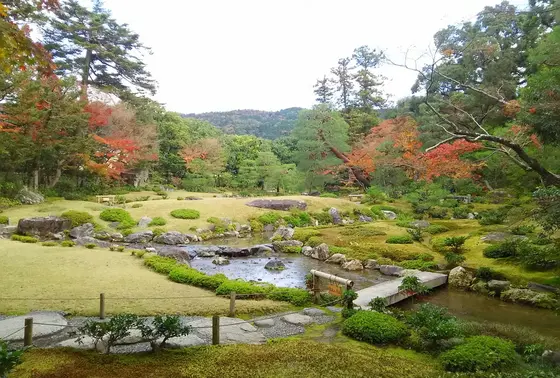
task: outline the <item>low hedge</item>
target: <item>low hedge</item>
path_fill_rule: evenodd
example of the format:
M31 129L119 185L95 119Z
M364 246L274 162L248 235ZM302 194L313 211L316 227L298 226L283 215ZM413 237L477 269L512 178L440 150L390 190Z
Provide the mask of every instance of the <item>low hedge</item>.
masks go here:
M342 331L346 336L373 344L384 344L396 342L408 336L409 331L405 324L391 316L381 313L370 311L359 311L355 314L343 322Z
M392 236L386 239L386 243L393 244L413 244L413 242L412 238L408 235L401 235L399 236Z
M169 279L175 282L188 284L194 286L212 290L215 290L228 280L226 276L222 274L218 274L210 276L198 271L198 270L190 268L186 266L178 266L169 272Z
M43 246L47 247L51 247L56 246L59 244L53 241L46 241L40 244Z
M474 336L469 338L462 344L440 355L440 359L445 369L449 371L458 372L466 372L485 371L514 362L516 358L515 346L512 342L498 338L489 336Z
M273 225L283 217L279 214L275 212L266 212L258 217L257 219L261 224L266 225L272 224Z
M274 288L266 295L267 299L275 300L280 301L285 301L297 306L302 306L310 302L311 296L307 290L295 288Z
M263 294L267 292L267 288L253 284L249 282L241 280L229 280L226 278L219 286L216 290L216 295L228 295L232 292L235 292L237 294ZM263 296L256 295L257 298ZM250 297L244 296L244 298L251 298Z
M434 235L442 233L449 231L449 228L445 226L436 224L431 224L424 230L428 233L432 235Z
M302 252L302 247L296 246L286 246L282 248L282 252L285 253L291 253L298 254Z
M27 236L23 235L14 234L11 236L11 240L17 241L25 243L35 243L39 242L39 239L36 238L31 236Z
M174 259L165 257L157 256L151 256L143 260L145 265L155 271L159 273L168 274L174 269L178 266L178 262Z
M196 219L200 218L200 212L196 210L192 209L177 209L172 211L171 211L170 215L174 217L174 218L185 219Z
M73 247L75 246L75 242L74 242L70 240L65 240L61 242L61 246L64 247Z
M79 211L73 210L69 210L61 214L61 217L64 218L69 219L71 222L71 227L77 227L87 223L94 223L94 217L90 214L86 212Z

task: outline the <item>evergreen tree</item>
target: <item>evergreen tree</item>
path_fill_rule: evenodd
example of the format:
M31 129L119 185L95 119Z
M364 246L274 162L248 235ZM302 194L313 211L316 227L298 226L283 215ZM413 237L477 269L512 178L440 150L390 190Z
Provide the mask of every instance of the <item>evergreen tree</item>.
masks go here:
M352 56L358 69L354 77L358 86L358 90L356 93L356 105L364 111L370 113L376 108L382 106L385 102L381 90L378 88L382 85L382 81L379 76L374 74L371 70L378 67L383 57L382 53L372 49L367 46L362 46L355 49Z
M322 79L318 79L314 87L314 92L316 95L316 102L323 104L331 104L332 99L333 95L333 90L331 84L331 80L326 77L326 74Z
M337 86L336 90L341 94L338 100L338 104L341 106L344 111L348 110L351 104L351 100L353 87L353 83L352 79L353 75L352 71L352 67L350 66L351 60L350 58L343 58L339 59L337 67L331 69L331 73L335 76L335 82Z

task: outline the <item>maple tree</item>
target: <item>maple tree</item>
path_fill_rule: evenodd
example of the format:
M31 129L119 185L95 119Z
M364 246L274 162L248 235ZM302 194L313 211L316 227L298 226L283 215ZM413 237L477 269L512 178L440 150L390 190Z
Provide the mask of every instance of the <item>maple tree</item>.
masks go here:
M205 138L189 144L182 149L181 154L187 170L193 173L202 174L216 173L222 171L225 165L223 150L221 143L217 138Z

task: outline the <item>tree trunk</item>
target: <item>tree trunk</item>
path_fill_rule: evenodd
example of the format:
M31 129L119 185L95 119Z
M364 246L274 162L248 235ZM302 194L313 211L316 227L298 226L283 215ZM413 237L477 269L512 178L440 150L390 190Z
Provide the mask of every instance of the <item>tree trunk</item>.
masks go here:
M50 181L48 185L49 188L53 188L59 181L61 177L62 173L62 170L60 162L57 166L55 176Z
M92 56L92 50L87 48L86 52L84 65L82 75L82 79L81 83L82 87L82 97L83 101L88 99L88 95L87 93L88 89L89 77L90 67Z
M38 169L34 169L33 171L32 182L32 187L34 191L37 191L39 186L39 171Z

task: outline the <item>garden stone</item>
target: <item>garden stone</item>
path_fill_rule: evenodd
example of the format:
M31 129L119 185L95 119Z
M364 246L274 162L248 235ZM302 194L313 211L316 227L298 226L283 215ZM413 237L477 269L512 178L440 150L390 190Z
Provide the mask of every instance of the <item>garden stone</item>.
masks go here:
M120 233L111 233L110 236L112 241L117 242L124 241L124 236Z
M560 294L560 288L556 288L552 286L537 283L533 282L529 282L527 285L528 289L534 290L535 291L550 292Z
M303 245L304 244L300 241L296 240L287 240L283 241L277 241L273 242L273 247L274 251L279 252L283 252L284 248L287 247L302 247Z
M270 224L268 224L264 226L263 231L266 232L274 232L275 228L274 229L274 225Z
M153 238L153 232L150 230L146 231L145 231L134 233L129 235L124 238L124 241L128 243L146 243L152 240Z
M95 232L93 236L95 238L101 240L112 240L111 234L109 232L105 231L101 231L99 232Z
M557 366L560 366L560 351L545 350L542 355L542 358L546 361Z
M371 217L363 215L360 215L358 219L361 222L371 222L374 220Z
M293 236L295 231L293 228L284 226L280 226L275 232L273 235L270 240L291 240Z
M177 247L170 247L166 248L163 248L156 252L159 256L171 258L175 259L179 263L188 265L191 258L190 254L187 251Z
M69 236L72 238L92 237L94 234L94 228L93 224L89 223L84 224L76 227L70 230Z
M397 218L397 214L395 212L386 210L381 210L382 213L386 219L391 220L395 220Z
M219 254L222 256L231 257L229 258L241 257L245 257L250 256L251 253L249 248L224 247L220 250Z
M555 298L554 294L550 293L537 292L529 289L515 288L509 288L501 293L500 298L505 301L516 302L535 306L543 308L547 308L552 309L557 307L560 305L560 301Z
M255 245L250 248L250 251L251 255L265 254L273 252L273 249L268 245Z
M170 245L185 244L189 243L189 239L183 234L177 231L169 231L155 237L153 241L156 243Z
M329 210L329 214L331 217L333 224L337 225L343 223L342 217L340 215L337 209L333 207L332 206Z
M372 259L368 259L367 261L366 259L365 269L379 269L379 265L377 261L377 260Z
M250 202L246 203L247 206L275 210L279 210L288 211L294 208L301 210L306 210L307 204L303 201L298 200L278 199L258 199Z
M313 316L320 316L325 315L325 312L323 310L316 308L305 308L303 309L303 313L304 315Z
M194 234L183 234L183 235L188 241L193 242L197 242L202 241L202 238Z
M0 320L0 339L7 341L14 341L23 340L24 336L24 330L22 328L26 318L33 318L34 323L38 323L55 324L50 326L34 324L33 327L33 337L35 338L52 335L64 329L68 322L60 313L56 312L40 311L42 312L34 312L21 316L7 318L3 320Z
M142 333L140 329L132 329L129 331L129 335L119 340L114 344L117 345L124 345L135 344L145 341L142 337Z
M62 232L61 232L50 235L52 236L50 237L55 240L61 241L66 239L66 235Z
M399 274L403 269L402 267L391 265L380 265L379 268L380 272L385 275L394 276L398 276Z
M417 220L416 221L412 221L409 225L413 228L426 228L430 226L430 224L428 221L422 220Z
M251 226L246 224L242 224L244 225L240 225L239 233L250 233L252 230Z
M216 257L212 262L213 264L218 265L226 265L230 264L230 260L228 258L222 257Z
M332 306L328 306L325 308L329 310L329 311L337 313L342 312L343 308L341 307Z
M265 336L256 330L258 329L246 321L238 318L224 317L220 317L220 344L227 344L241 343L252 344L262 344L266 342ZM210 339L212 335L212 318L204 318L187 324L195 328L197 333L204 338Z
M481 241L492 244L493 243L499 243L504 241L507 239L516 239L523 240L528 238L526 236L516 235L504 232L491 232L482 237L481 236Z
M75 239L76 244L81 245L94 244L99 247L102 248L109 248L111 244L108 242L96 239L92 237L86 237L88 236L80 238Z
M276 260L272 260L268 261L264 268L268 270L275 270L280 271L286 269L286 267L284 263L282 261L275 259Z
M226 231L225 233L224 231L224 236L227 237L239 237L239 235L240 235L238 231Z
M21 189L15 197L15 199L19 201L23 204L38 204L44 202L44 197L40 194L32 191L25 187Z
M311 258L312 258L323 261L328 259L329 257L329 248L327 244L323 243L312 249L311 256Z
M187 347L197 346L207 344L204 340L197 336L193 334L188 335L170 338L166 341L165 348L174 349L179 349ZM160 339L156 341L159 343L163 340Z
M312 252L313 252L313 248L309 246L303 246L302 249L301 253L305 256L311 256Z
M32 235L43 236L43 237L70 229L71 225L71 221L69 219L53 216L46 217L24 218L19 220L17 230L19 234L26 235Z
M363 270L364 268L360 260L353 260L346 262L342 265L342 269L344 269L350 271L354 271Z
M474 278L473 274L462 267L459 266L452 269L449 274L448 281L450 287L462 289L468 289L472 285Z
M4 226L0 226L0 237L5 238L10 238L11 236L11 235L15 234L17 230L17 226L10 226L6 225Z
M150 247L146 247L145 250L149 253L155 253L157 252L156 248Z
M472 290L472 291L487 295L489 292L487 283L485 281L480 280L476 282L469 288Z
M346 218L342 220L342 224L345 225L354 224L354 220Z
M282 320L288 323L295 325L300 325L302 326L310 324L314 322L313 318L311 316L299 314L295 313L297 314L292 314L286 315L281 317Z
M275 323L274 319L264 319L262 320L255 320L254 322L255 326L256 326L260 328L269 328L274 326L275 324Z
M501 293L503 291L508 290L510 286L510 282L506 280L491 280L487 283L489 291L493 291L497 293Z
M468 213L467 215L467 219L472 220L474 220L476 218L474 213Z
M143 228L147 228L152 221L152 218L145 216L144 216L139 220L138 225L138 227Z
M197 252L197 256L200 257L208 258L213 257L216 255L216 252L212 250L200 250L198 251Z
M344 254L333 254L333 255L329 257L326 261L327 263L342 264L346 262L346 258Z

